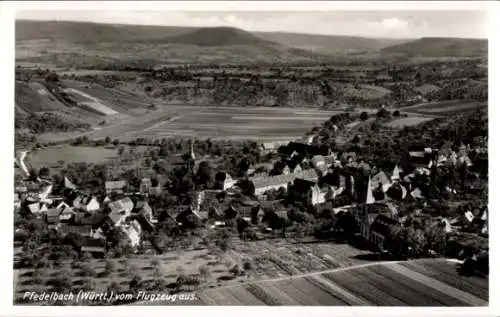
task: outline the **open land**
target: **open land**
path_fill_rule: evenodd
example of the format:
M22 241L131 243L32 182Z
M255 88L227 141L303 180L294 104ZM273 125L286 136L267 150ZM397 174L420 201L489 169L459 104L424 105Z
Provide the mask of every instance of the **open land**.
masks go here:
M435 102L419 104L411 106L400 108L398 109L402 112L408 112L426 114L437 115L441 115L458 114L468 112L487 107L487 103L483 102L471 101L450 100L448 101Z
M123 141L144 137L155 138L188 137L241 140L248 139L271 141L292 140L301 137L314 126L323 122L336 112L311 109L265 108L235 108L177 105L158 105L156 111L149 111L144 114L135 116L125 115L113 122L96 130L83 133L65 133L41 135L40 140L61 140L67 138L74 138L80 135L85 135L90 139L99 139L107 137L118 138Z
M418 261L367 264L327 272L313 273L298 277L280 278L231 287L212 289L202 292L199 296L204 303L215 305L306 305L339 306L359 305L370 306L486 306L488 302L488 284L487 280L474 277L462 277L457 275L455 264L441 260L416 260Z
M63 160L66 164L71 163L85 162L88 163L101 163L107 161L107 160L117 156L117 150L112 148L96 147L68 146L59 146L55 147L51 147L37 150L29 154L29 162L33 167L38 169L45 166L51 166L55 164L60 160Z
M411 116L413 117L402 118L396 119L391 121L386 124L388 126L397 128L398 127L408 126L417 125L426 121L432 120L434 118Z
M295 240L274 239L250 242L243 242L235 237L231 250L224 254L215 254L204 248L197 248L189 250L174 250L163 255L150 255L132 256L125 259L108 259L114 264L114 271L108 275L104 273L105 260L95 259L80 264L87 264L95 270L94 284L96 290L105 290L109 283L115 281L126 289L131 277L139 272L143 280L147 281L162 277L167 283L175 283L179 273L190 274L197 274L199 267L204 265L208 267L211 273L201 286L205 289L226 286L232 286L259 280L278 278L289 278L291 274L304 274L326 270L330 270L368 262L359 255L366 253L346 244L333 244L329 242L314 241L316 243L301 243ZM30 269L15 270L18 277L15 289L17 298L30 288L34 269ZM255 267L250 274L236 277L227 271L236 264L242 265L244 259L251 259ZM59 271L70 267L71 262L62 262L61 266L44 269L45 280L50 282L50 278L56 276ZM75 287L80 287L85 279L77 270L72 280ZM158 273L150 262L158 259ZM40 288L49 290L50 286L41 284Z

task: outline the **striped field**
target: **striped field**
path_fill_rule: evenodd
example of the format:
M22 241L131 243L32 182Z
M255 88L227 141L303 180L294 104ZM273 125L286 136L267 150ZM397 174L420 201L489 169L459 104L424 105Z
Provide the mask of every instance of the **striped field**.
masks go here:
M344 269L327 273L313 273L291 278L281 278L221 288L210 289L199 294L200 301L206 305L277 305L342 306L488 306L488 280L483 278L459 276L456 270L456 264L440 260L418 260L416 261L367 265L363 265L350 269Z

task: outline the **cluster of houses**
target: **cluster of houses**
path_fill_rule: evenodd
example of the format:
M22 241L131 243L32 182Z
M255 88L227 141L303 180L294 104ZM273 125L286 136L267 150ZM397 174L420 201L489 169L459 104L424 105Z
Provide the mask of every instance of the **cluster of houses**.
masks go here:
M139 193L125 193L126 181L112 182L106 182L104 194L99 196L89 195L79 190L66 176L62 182L62 189L59 195L54 195L52 191L54 184L46 180L32 181L26 181L24 186L16 186L15 191L17 201L15 207L20 213L28 213L45 221L49 228L55 230L64 237L70 234L75 234L83 237L81 251L101 255L106 252L106 235L113 230L121 231L125 243L134 248L140 245L142 231L152 231L157 221L153 216L153 212L146 198L151 194L156 194L160 188L151 186L151 180L143 179Z
M415 207L414 213L418 215L427 205L421 186L415 180L421 178L427 179L426 185L430 185L432 172L444 167L472 166L472 162L468 155L472 150L481 151L462 144L458 151L454 151L448 146L438 149L425 148L421 151L413 151L408 154L413 171L406 174L397 164L390 175L371 166L355 153L333 153L328 147L312 145L308 142L292 142L280 148L282 159L276 162L268 175L249 176L249 180L253 183L256 196L261 200L266 200L266 194L273 191L280 190L287 193L296 200L300 200L306 204L320 207L349 192L354 193L355 176L344 175L338 171L343 168L348 167L360 170L368 179L364 208L352 205L348 205L338 208L333 208L334 212L352 212L359 225L362 238L371 244L382 247L391 227L404 222L406 218L398 209L399 202L411 201ZM488 222L487 205L474 210L460 209L453 218L437 217L433 220L438 223L446 233L457 233L468 231L481 236L488 236ZM456 194L456 189L450 185L445 188L451 194ZM380 206L374 210L369 205Z
M355 153L334 153L328 146L314 145L308 141L267 146L264 151L279 151L281 159L271 164L264 171L255 166L249 170L247 179L253 186L256 199L234 204L230 198L241 189L239 180L226 173L219 173L216 177L217 188L195 192L191 205L171 207L166 214L179 224L186 224L193 217L213 227L220 227L233 220L244 221L254 225L279 219L287 219L287 211L281 207L275 208L269 197L269 192L280 191L305 205L321 208L330 204L339 197L354 193L356 180L353 175L346 175L338 172L346 167L359 170L368 178L364 208L354 205L332 208L335 214L349 212L359 224L362 238L375 246L382 246L392 226L405 221L397 207L399 202L409 199L415 202L416 214L425 207L426 201L423 196L422 189L414 184L415 178L431 175L433 169L458 164L473 165L467 154L471 149L463 145L457 153L448 148L439 150L431 149L409 153L409 158L415 162L413 171L405 176L401 167L395 166L391 176L366 163ZM64 189L61 196L52 195L53 183L44 180L26 181L15 189L15 207L23 212L28 212L46 221L49 226L63 235L74 233L85 237L81 252L105 254L106 236L111 229L120 230L131 247L140 245L141 231L153 231L158 220L153 215L153 211L148 202L148 197L160 195L162 188L158 183L146 178L141 181L138 193L128 193L126 181L107 181L101 197L88 195L80 191L68 178L64 178L62 185ZM446 232L460 231L462 227L475 228L478 234L488 235L488 219L486 207L479 210L463 210L463 214L452 219L442 218L437 219ZM191 146L191 158L196 159ZM21 158L17 165L24 166ZM450 193L454 192L454 188L449 188Z

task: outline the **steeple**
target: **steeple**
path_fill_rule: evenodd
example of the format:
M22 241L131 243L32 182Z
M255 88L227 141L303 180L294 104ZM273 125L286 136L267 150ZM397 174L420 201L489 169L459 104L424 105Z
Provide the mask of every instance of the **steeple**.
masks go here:
M197 160L196 159L196 157L194 153L194 143L192 139L190 141L190 156L193 161Z

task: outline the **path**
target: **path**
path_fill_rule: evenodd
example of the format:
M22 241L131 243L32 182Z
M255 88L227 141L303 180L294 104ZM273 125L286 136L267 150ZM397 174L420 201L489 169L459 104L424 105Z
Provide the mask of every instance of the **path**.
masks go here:
M287 280L307 277L311 277L328 273L342 272L343 271L379 265L398 263L404 262L406 261L379 261L377 262L360 264L346 267L325 270L301 274L293 275L286 277L282 277L265 279L252 281L241 283L236 283L219 287L213 289L238 287L242 285L264 283L271 282L275 282Z

